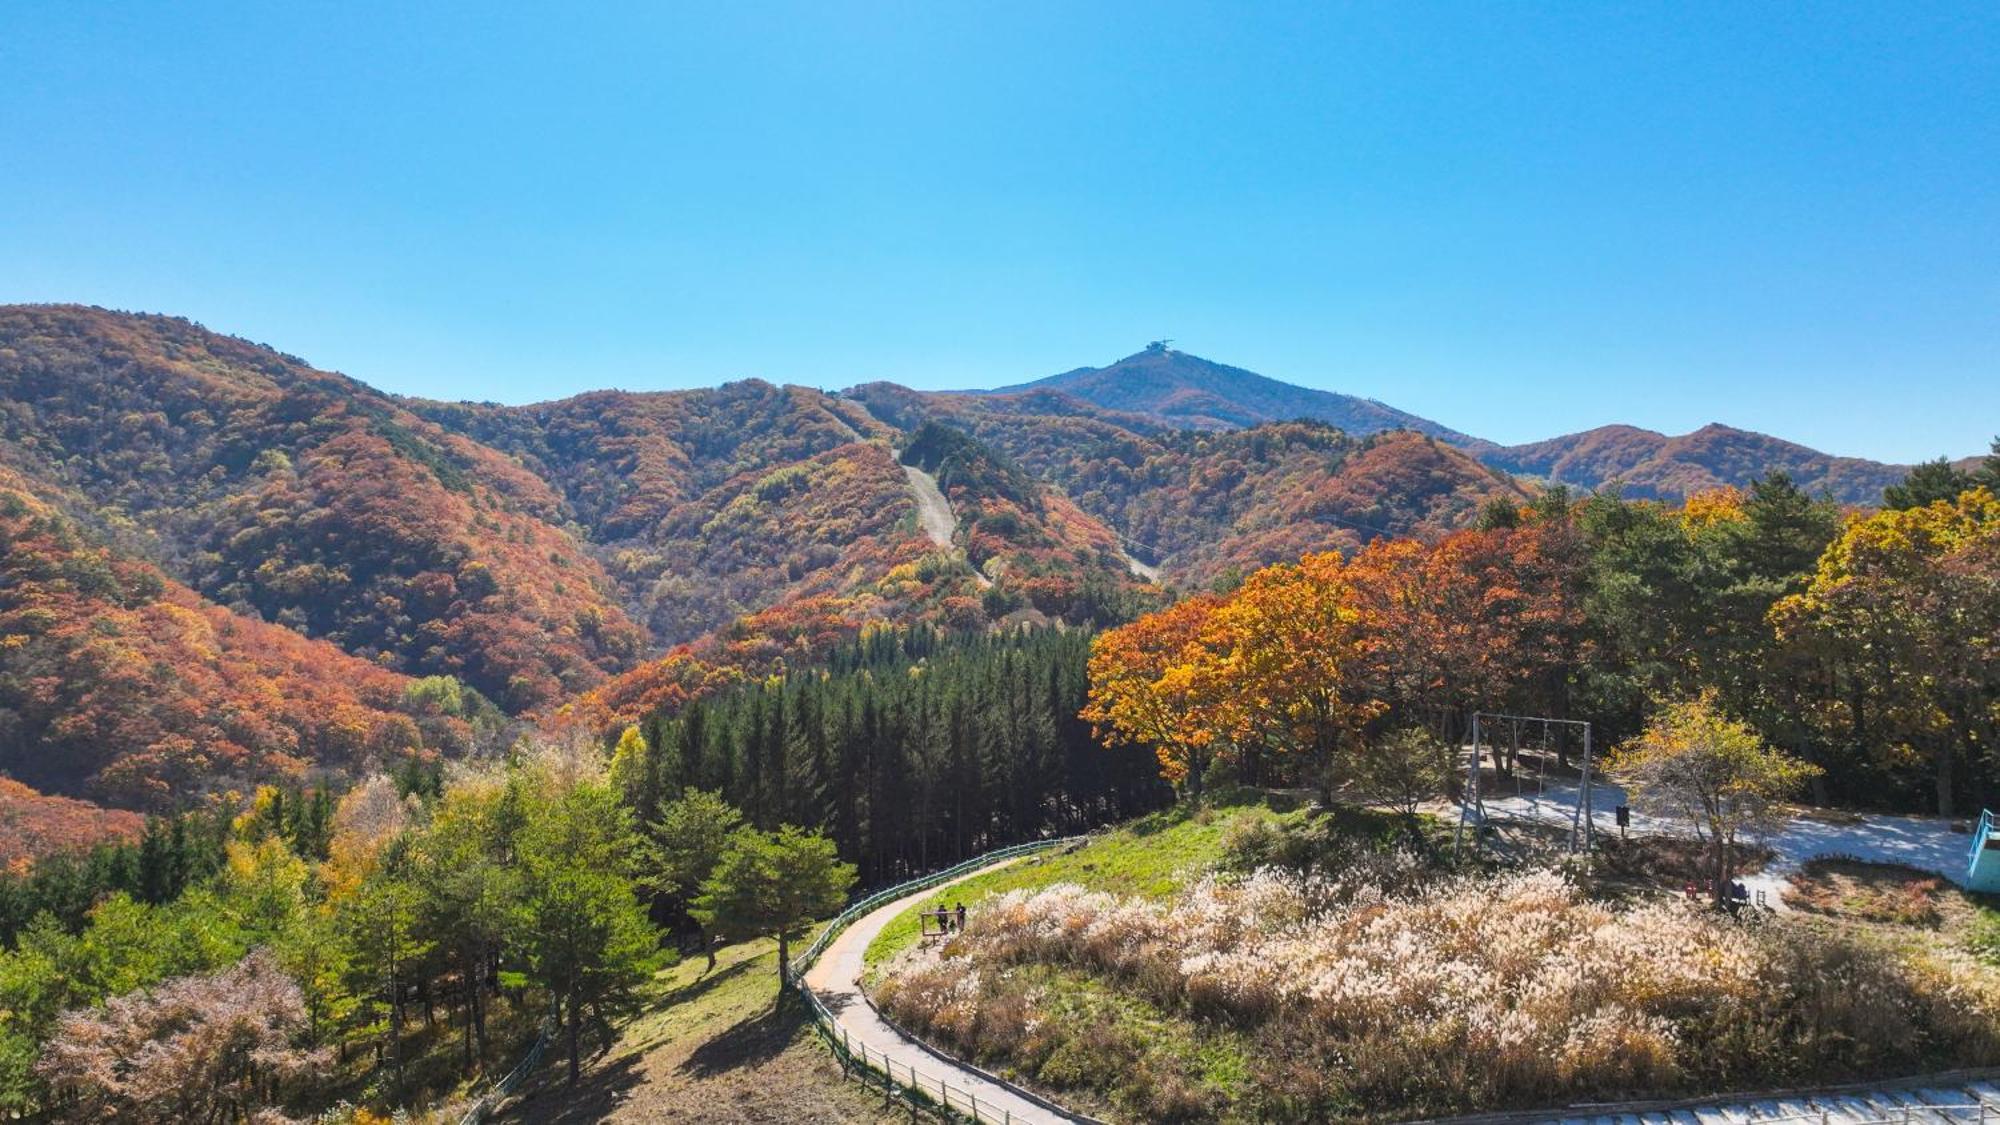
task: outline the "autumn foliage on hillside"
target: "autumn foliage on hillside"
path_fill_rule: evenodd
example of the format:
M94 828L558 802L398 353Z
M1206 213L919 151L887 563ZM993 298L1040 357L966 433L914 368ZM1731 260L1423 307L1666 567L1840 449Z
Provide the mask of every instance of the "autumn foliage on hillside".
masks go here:
M43 794L10 778L0 777L0 869L14 874L28 867L34 860L51 855L82 851L105 841L136 839L143 827L143 817L128 811L107 809L87 801Z
M688 640L748 615L796 600L851 595L901 565L918 560L933 548L916 528L914 504L884 442L851 442L804 460L737 474L651 528L646 546L622 547L611 552L612 573L637 591L655 636L664 643Z
M420 410L443 425L512 453L556 488L657 645L692 642L719 628L739 633L767 614L786 617L788 603L841 601L853 627L876 619L971 628L1025 608L1049 617L1082 620L1105 612L1103 591L1130 584L1115 533L957 431L902 435L859 403L806 388L749 380L711 389L647 393L604 392L528 407L422 403ZM904 476L887 451L891 439L903 441L906 462L927 464L958 511L960 563L940 555L920 533Z
M1550 706L1550 665L1565 651L1564 636L1579 627L1581 606L1564 587L1575 572L1549 563L1571 531L1565 519L1539 519L1523 526L1458 531L1428 543L1412 539L1378 540L1351 560L1327 551L1254 572L1227 596L1196 598L1101 635L1093 649L1091 698L1084 715L1110 740L1151 745L1167 778L1199 788L1204 772L1220 759L1254 777L1287 776L1330 792L1364 750L1364 735L1390 712L1450 734L1465 708L1514 698L1529 707Z
M132 808L162 808L211 789L261 778L298 778L317 766L335 769L418 751L424 743L417 721L403 711L407 679L320 641L204 601L151 566L96 545L55 509L30 497L16 480L0 481L0 769L43 790L81 794Z
M971 434L1073 499L1080 510L1122 536L1124 543L1174 581L1196 585L1331 547L1351 551L1376 537L1432 535L1468 525L1494 499L1518 503L1528 496L1519 485L1446 443L1401 430L1359 439L1319 422L1282 422L1225 432L1165 430L1155 420L1101 410L1052 391L990 396L924 394L887 384L869 384L849 393L883 418L910 429L934 419Z
M20 472L30 491L75 502L122 547L148 555L211 600L262 615L402 671L459 676L506 707L528 709L587 686L637 657L641 644L597 562L556 525L561 501L543 482L506 457L416 417L386 396L268 349L205 331L187 321L65 306L15 306L0 310L0 456Z
M1118 535L1060 493L1044 486L1001 452L953 426L930 422L916 429L904 451L903 461L933 474L958 520L956 539L970 562L992 583L982 598L996 615L1024 607L1050 618L1077 623L1122 619L1135 597L1146 598L1122 553Z
M1575 502L1558 488L1521 507L1491 506L1476 527L1435 537L1378 539L1348 559L1327 552L1252 573L1230 594L1193 599L1101 635L1093 652L1090 718L1108 738L1152 747L1168 777L1192 785L1216 762L1250 776L1332 785L1354 776L1394 728L1424 728L1455 746L1474 710L1589 720L1600 751L1640 732L1664 704L1698 698L1814 767L1815 800L1954 815L1988 801L2000 734L2000 506L1988 482L2000 483L2000 454L1957 496L1906 509L1845 514L1776 473L1744 489L1708 489L1676 505L1601 494Z
M650 527L673 518L703 494L743 474L806 460L851 442L889 436L890 431L864 411L812 389L749 379L711 388L664 392L597 391L553 402L516 407L469 403L409 402L411 408L448 429L516 458L563 499L569 514L603 543L645 538Z
M617 584L623 601L659 646L673 646L788 600L847 594L925 550L903 481L886 450L887 429L860 409L810 389L748 380L710 389L649 393L599 392L524 408L471 404L416 404L428 417L514 456L548 482Z
M1671 436L1629 425L1611 425L1529 444L1489 450L1483 459L1497 467L1583 488L1617 487L1633 497L1681 499L1713 488L1744 486L1775 470L1785 471L1802 489L1848 503L1875 504L1885 488L1903 477L1908 467L1830 455L1768 435L1712 424L1687 434Z

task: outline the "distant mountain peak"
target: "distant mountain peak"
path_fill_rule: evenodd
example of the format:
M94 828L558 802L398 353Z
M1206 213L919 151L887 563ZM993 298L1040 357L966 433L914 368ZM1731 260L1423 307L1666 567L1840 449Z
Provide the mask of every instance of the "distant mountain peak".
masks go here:
M1321 421L1358 436L1408 429L1457 445L1498 469L1590 489L1616 484L1631 495L1673 498L1720 485L1743 485L1774 469L1783 469L1804 487L1850 503L1876 503L1885 485L1901 479L1909 467L1825 454L1793 442L1714 420L1688 433L1670 434L1630 424L1615 424L1519 446L1500 447L1373 399L1297 386L1175 349L1163 338L1104 367L1083 367L1026 383L973 393L988 396L1062 396L1087 409L1107 411L1165 428L1227 430L1301 419Z
M1170 340L1155 340L1141 350L1103 367L1083 367L1026 383L972 393L1004 396L1054 390L1103 409L1150 418L1158 423L1179 428L1223 430L1301 419L1324 421L1358 437L1405 428L1468 447L1483 448L1487 443L1372 399L1298 386L1169 347Z

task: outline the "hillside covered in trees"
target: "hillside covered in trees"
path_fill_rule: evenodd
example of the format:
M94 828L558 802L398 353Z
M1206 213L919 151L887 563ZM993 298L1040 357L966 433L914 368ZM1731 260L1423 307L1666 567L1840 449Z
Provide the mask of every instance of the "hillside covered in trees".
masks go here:
M1434 541L1533 502L1537 488L1479 463L1459 435L1394 429L1401 416L1377 411L1353 434L1318 421L1265 420L1288 402L1276 383L1170 351L1126 364L1159 394L1125 403L1114 368L998 394L934 394L874 383L840 394L753 380L687 392L604 392L530 406L409 401L183 320L68 306L0 309L0 459L8 495L7 598L14 646L0 654L0 769L32 791L146 810L191 803L260 782L300 783L503 744L508 717L608 731L742 683L815 666L875 628L932 627L954 632L1057 623L1089 629L1115 625L1200 588L1226 589L1260 567L1331 549L1353 556L1384 540ZM935 543L921 525L907 470L933 473L952 512L950 541ZM1241 417L1192 402L1190 387L1211 395L1237 390L1265 406ZM1737 442L1728 475L1750 473L1758 447Z
M1391 805L1404 840L1425 846L1418 804L1450 783L1443 755L1475 708L1589 718L1604 745L1650 733L1663 711L1712 714L1795 758L1821 804L1961 814L1998 796L2000 461L1924 465L1883 488L1881 509L1849 509L1779 472L1672 501L1512 479L1441 437L1398 428L1357 436L1311 419L1186 429L1158 410L1119 413L1052 390L945 396L874 383L839 395L754 381L683 393L606 393L523 407L406 401L182 321L56 307L0 312L0 861L0 1107L84 1118L158 1112L365 1115L448 1101L523 1044L553 1005L569 1081L645 997L658 965L730 942L773 942L778 961L856 886L881 886L997 848L1122 822L1231 781ZM257 1043L255 1065L202 1053L221 1041Z
M1194 586L1329 546L1351 550L1379 536L1433 534L1469 524L1494 499L1519 503L1529 495L1524 487L1437 438L1399 430L1359 438L1320 422L1292 421L1219 431L1165 429L1143 417L1100 413L1053 392L990 396L925 394L888 384L869 384L847 393L893 424L912 428L934 420L973 434L1036 475L1052 482L1089 514L1118 531L1124 543L1170 581Z
M1047 414L1091 414L1141 432L1178 429L1225 431L1300 420L1321 421L1358 438L1402 429L1438 438L1501 470L1586 489L1620 485L1630 495L1674 499L1721 486L1746 487L1769 472L1784 471L1809 492L1852 504L1876 504L1883 489L1909 472L1911 467L1827 454L1778 437L1717 423L1674 437L1627 424L1614 424L1525 444L1503 446L1378 401L1303 387L1187 354L1158 343L1104 367L1087 367L994 391L967 392L992 399L995 409Z
M0 472L0 769L26 784L140 809L167 809L203 793L275 779L300 780L310 770L341 770L441 751L461 753L471 748L472 730L463 711L426 695L416 681L276 624L204 600L148 563L99 546L62 513L31 496L10 473Z
M1901 480L1912 467L1830 455L1767 435L1713 423L1689 434L1671 436L1628 425L1613 425L1533 443L1484 451L1481 459L1498 468L1580 488L1595 489L1616 485L1629 496L1676 499L1717 487L1746 485L1770 471L1784 471L1805 491L1849 503L1875 505L1885 488Z
M922 535L889 429L857 406L810 390L750 382L676 395L597 395L529 409L403 402L284 354L175 319L60 305L0 309L0 463L7 495L10 648L5 651L1 769L28 785L132 808L159 808L250 784L395 764L402 756L469 751L465 714L550 714L623 673L659 678L647 661L695 641L709 683L816 658L872 621L980 628L1022 611L1040 619L1106 623L1136 611L1141 590L1107 530L1037 484L1009 516L967 520L969 541L942 551ZM439 716L412 686L427 678L449 681L465 713ZM976 488L959 496L973 508L987 501Z
M1313 785L1330 796L1393 730L1423 730L1440 746L1461 745L1473 710L1588 719L1600 747L1624 743L1668 702L1702 698L1814 768L1813 798L1821 804L1961 816L1994 803L2000 785L2000 549L2000 442L1955 496L1912 497L1910 506L1846 515L1776 472L1748 490L1714 489L1679 506L1602 494L1576 500L1559 488L1518 509L1490 508L1479 526L1428 539L1379 539L1351 557L1325 551L1253 573L1227 594L1191 598L1102 635L1093 650L1091 718L1107 736L1153 747L1170 776L1195 787L1218 765L1239 778Z
M0 459L43 497L62 502L112 546L149 558L208 600L338 645L350 653L409 674L454 674L500 705L515 709L550 704L638 656L643 640L614 597L602 567L556 524L560 501L546 485L505 456L425 422L373 389L264 348L206 331L186 321L70 307L18 306L0 310Z

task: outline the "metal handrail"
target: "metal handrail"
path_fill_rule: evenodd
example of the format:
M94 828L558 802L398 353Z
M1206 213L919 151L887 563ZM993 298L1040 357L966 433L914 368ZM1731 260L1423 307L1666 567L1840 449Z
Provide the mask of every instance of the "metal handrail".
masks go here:
M550 1013L540 1021L537 1036L517 1065L499 1080L473 1103L461 1120L461 1125L480 1125L505 1097L510 1096L539 1064L558 1029L556 1010L552 1002Z
M788 983L796 984L811 965L838 934L854 921L884 902L894 900L993 864L1001 860L1081 842L1088 836L1073 836L1014 845L990 852L945 869L879 890L853 903L828 923L806 950L793 959Z
M814 994L800 984L804 974L839 933L881 903L899 898L1007 859L1083 841L1085 835L1020 844L990 852L946 869L874 892L849 906L824 927L816 939L794 960L785 983L800 992L808 1000L816 1030L826 1039L846 1068L851 1065L883 1075L885 1097L894 1097L898 1083L893 1059L870 1060L865 1044L860 1046L858 1062L844 1032L837 1037L835 1019ZM1011 1113L993 1116L989 1107L982 1109L975 1094L920 1073L905 1065L907 1080L902 1094L907 1101L940 1109L946 1116L976 1122L1012 1125ZM539 1033L520 1062L472 1105L461 1120L461 1125L480 1125L502 1099L512 1094L539 1064L558 1028L553 1013L543 1019Z
M898 1064L884 1053L871 1054L866 1044L855 1044L814 992L802 985L804 975L837 935L858 919L884 903L910 895L1011 858L1084 841L1085 835L1020 844L990 852L955 866L872 893L854 903L828 923L812 944L793 963L785 983L806 999L815 1028L841 1063L844 1071L853 1068L861 1074L864 1084L873 1084L870 1075L879 1076L885 1102L900 1095L911 1106L933 1109L951 1120L986 1125L1013 1125L1011 1110L981 1105L976 1093L901 1063L902 1076L898 1077ZM988 1077L1004 1087L1011 1084Z
M1992 830L1993 815L1991 810L1983 810L1981 817L1972 835L1971 846L1968 855L1968 868L1976 866Z

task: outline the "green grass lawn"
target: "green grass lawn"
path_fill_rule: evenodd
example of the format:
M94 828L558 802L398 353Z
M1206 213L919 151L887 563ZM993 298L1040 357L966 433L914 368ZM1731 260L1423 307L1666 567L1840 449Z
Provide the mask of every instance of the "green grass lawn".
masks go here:
M865 954L869 982L894 956L919 941L921 910L964 903L971 910L984 898L1010 891L1070 882L1095 890L1156 899L1166 898L1213 868L1223 858L1226 831L1242 817L1257 817L1279 825L1302 823L1308 814L1294 797L1244 790L1217 796L1198 806L1179 804L1108 831L1076 849L1033 857L938 892L935 899L917 904L894 919L869 946Z
M1075 1110L1119 1120L1213 1119L1244 1097L1253 1069L1250 1056L1255 1046L1249 1037L1225 1023L1196 1020L1184 1013L1159 1007L1136 990L1071 969L1046 965L1025 965L1010 971L1009 989L1033 992L1047 1019L1045 1031L1002 1051L988 1052L978 1060L1019 1082L1061 1092L1063 1103Z

